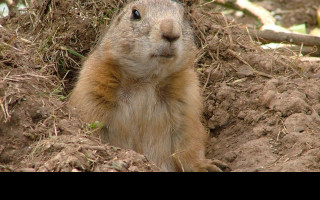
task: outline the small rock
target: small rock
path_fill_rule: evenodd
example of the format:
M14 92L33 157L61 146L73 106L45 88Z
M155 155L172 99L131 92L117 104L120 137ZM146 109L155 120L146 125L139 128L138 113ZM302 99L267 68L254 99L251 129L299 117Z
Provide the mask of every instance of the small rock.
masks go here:
M251 76L255 73L253 73L253 69L250 67L246 65L242 65L242 67L241 65L237 71L237 74L239 78L243 78L246 77Z
M130 166L128 169L129 171L134 172L138 172L139 171L137 166Z
M237 158L237 154L233 151L226 153L224 157L226 161L227 161L231 163L232 162Z
M273 90L269 90L262 96L261 103L262 105L268 107L270 107L271 101L275 98L276 94L278 93Z
M286 119L284 125L285 123L286 128L290 134L290 132L299 132L301 132L300 133L305 131L306 130L308 126L312 121L311 117L305 114L301 113L297 113L290 116Z
M72 172L81 172L81 171L75 168L70 171Z
M230 119L230 114L226 111L222 109L218 109L210 119L208 122L208 126L210 129L214 129L220 127L225 126L229 123Z

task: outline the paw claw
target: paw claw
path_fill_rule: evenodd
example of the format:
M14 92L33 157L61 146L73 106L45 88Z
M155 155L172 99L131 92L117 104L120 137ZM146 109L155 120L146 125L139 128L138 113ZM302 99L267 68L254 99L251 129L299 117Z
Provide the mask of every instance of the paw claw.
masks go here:
M218 172L231 171L230 167L226 164L221 161L217 160L210 160L208 159L201 163L194 171L205 172Z
M219 160L214 159L213 158L212 163L219 168L224 171L229 171L227 172L231 171L231 168L225 163Z

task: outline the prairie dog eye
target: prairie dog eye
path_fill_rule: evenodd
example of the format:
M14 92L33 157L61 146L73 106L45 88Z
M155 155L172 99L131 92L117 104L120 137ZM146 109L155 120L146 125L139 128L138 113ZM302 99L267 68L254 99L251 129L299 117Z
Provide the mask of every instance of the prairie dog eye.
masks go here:
M135 20L141 20L141 15L139 11L137 9L133 9L132 12L132 19Z

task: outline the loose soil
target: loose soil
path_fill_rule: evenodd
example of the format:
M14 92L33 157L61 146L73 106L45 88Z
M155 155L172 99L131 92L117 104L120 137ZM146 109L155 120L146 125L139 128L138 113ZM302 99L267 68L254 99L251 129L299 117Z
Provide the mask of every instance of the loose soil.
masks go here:
M25 14L14 13L0 21L0 172L21 171L58 172L63 171L92 171L149 172L160 170L142 155L135 152L104 144L100 141L95 132L99 127L98 123L89 125L81 121L79 117L70 113L66 106L68 95L72 89L84 58L94 47L106 26L126 1L47 0L35 2ZM211 136L207 146L207 157L221 160L228 164L233 172L282 171L320 171L320 62L303 62L298 59L298 53L290 51L272 51L264 50L248 36L244 25L257 26L255 20L245 16L238 19L233 11L223 16L219 12L225 8L210 4L200 8L192 1L184 0L190 21L194 28L196 41L200 50L195 67L199 74L204 102L203 122ZM281 16L283 26L306 23L308 28L316 27L316 9L320 4L317 0L312 1L296 0L288 2L283 0L254 1Z

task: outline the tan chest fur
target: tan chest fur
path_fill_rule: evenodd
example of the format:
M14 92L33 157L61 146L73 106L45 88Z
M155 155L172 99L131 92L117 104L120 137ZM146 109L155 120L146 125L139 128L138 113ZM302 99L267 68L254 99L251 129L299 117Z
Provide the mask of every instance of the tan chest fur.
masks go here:
M129 89L120 89L117 103L112 112L108 128L107 139L109 141L113 144L121 146L124 148L132 149L140 153L142 153L152 160L158 163L169 163L162 159L170 159L173 150L167 145L172 143L172 134L174 133L173 129L179 130L181 114L178 108L173 108L165 102L160 101L154 85L150 83L144 83L142 87L134 86Z

